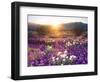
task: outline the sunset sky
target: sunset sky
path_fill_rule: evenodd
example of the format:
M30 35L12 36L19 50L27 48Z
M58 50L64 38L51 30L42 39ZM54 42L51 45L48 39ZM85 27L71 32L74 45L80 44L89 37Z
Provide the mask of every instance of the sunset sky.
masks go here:
M36 16L32 15L28 15L28 23L33 23L45 25L50 25L51 24L56 25L64 23L77 22L89 23L88 22L88 18L86 17L75 17L61 16L41 16L43 15L39 16L41 15L37 16L39 15Z

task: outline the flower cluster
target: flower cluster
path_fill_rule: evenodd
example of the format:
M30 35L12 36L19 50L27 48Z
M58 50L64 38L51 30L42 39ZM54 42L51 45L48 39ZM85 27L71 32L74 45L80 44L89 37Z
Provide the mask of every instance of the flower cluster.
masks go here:
M37 38L31 37L28 42L28 66L46 66L61 65L69 65L82 64L86 64L88 63L87 56L88 52L87 54L87 38L82 36L80 36L76 37L78 38L69 36L65 38L45 38L41 37Z

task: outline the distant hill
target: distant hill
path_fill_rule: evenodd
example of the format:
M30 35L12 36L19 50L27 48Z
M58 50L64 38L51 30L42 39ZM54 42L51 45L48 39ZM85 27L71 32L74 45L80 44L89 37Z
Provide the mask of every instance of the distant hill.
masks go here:
M77 35L81 35L83 33L87 33L88 27L87 29L87 24L86 23L78 22L71 22L73 23L68 23L62 24L64 28L61 29L63 30L67 30L71 31L75 34Z
M67 23L63 24L64 28L67 29L71 30L74 29L80 29L84 31L87 31L87 24L86 23L78 22L73 22L71 23Z
M41 25L33 23L28 23L28 29L33 30L35 30L41 26Z

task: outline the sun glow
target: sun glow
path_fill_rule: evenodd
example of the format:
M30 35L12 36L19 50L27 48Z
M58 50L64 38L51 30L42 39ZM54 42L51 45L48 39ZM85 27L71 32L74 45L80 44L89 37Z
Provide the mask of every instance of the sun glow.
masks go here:
M33 23L37 24L50 26L53 31L55 30L59 30L61 26L62 23L64 23L64 21L62 21L56 18L50 17L46 17L48 18L41 18L43 19L33 21Z
M55 27L60 27L61 25L61 23L52 22L54 23L50 24Z
M52 24L50 29L51 33L50 35L52 36L52 35L56 37L61 37L62 35L61 31L60 31L62 26L60 25L62 24Z
M52 24L50 25L52 29L60 30L59 29L61 28L61 24Z

